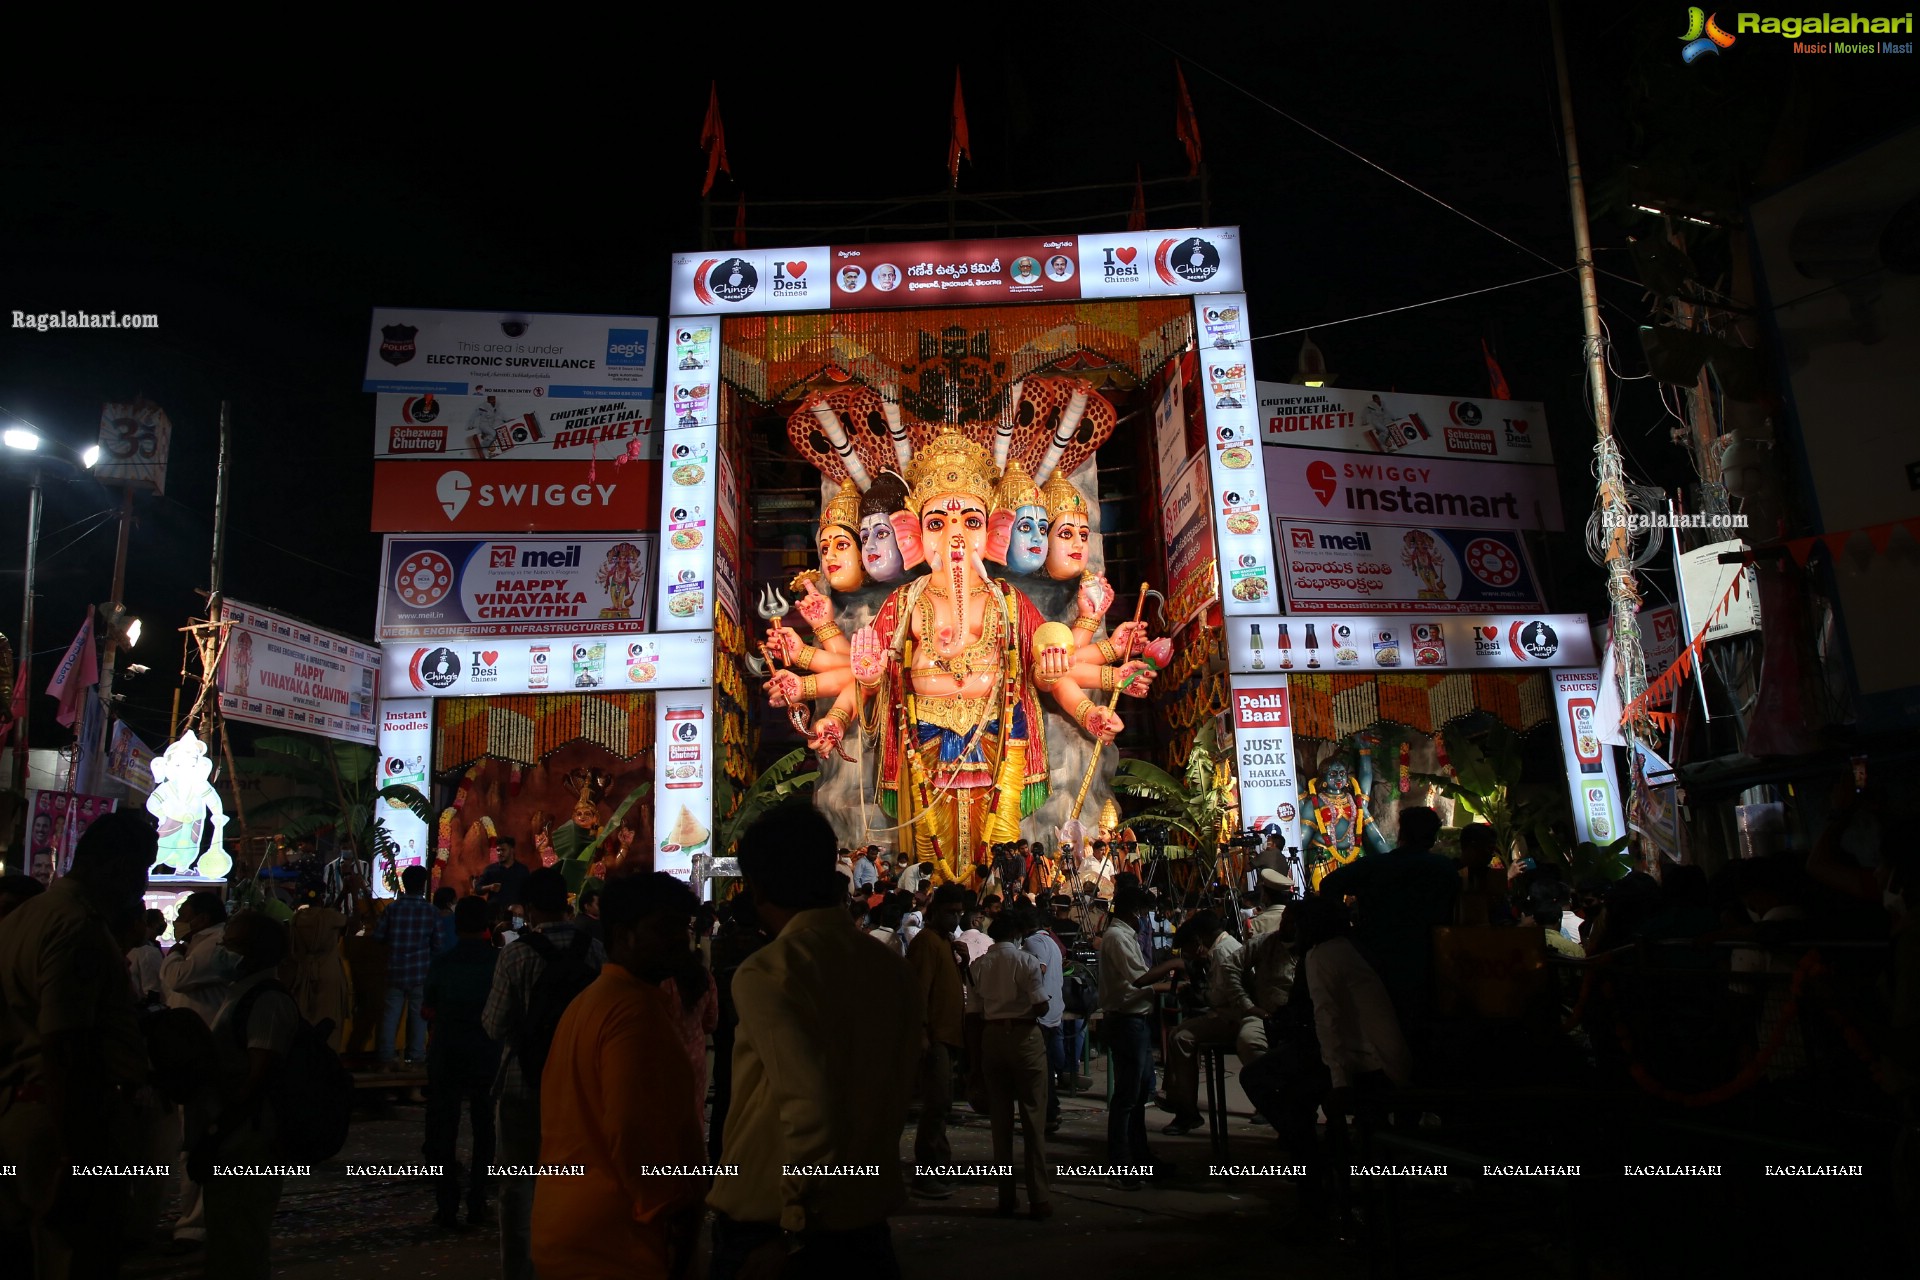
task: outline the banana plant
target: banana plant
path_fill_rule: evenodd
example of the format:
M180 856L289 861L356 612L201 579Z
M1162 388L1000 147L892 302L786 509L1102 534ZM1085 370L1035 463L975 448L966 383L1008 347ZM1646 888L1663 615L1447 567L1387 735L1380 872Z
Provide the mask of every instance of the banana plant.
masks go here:
M715 813L721 815L715 849L724 856L732 853L740 837L757 819L814 783L819 776L817 770L796 772L809 755L805 748L798 748L771 763L744 789L737 789L730 778L722 777L715 786Z
M1148 761L1132 758L1121 760L1110 782L1114 791L1152 801L1153 807L1130 818L1135 826L1156 826L1185 835L1197 847L1209 849L1221 838L1229 811L1237 805L1236 782L1226 771L1216 768L1220 753L1215 727L1210 721L1196 735L1182 773L1175 775Z
M1412 777L1415 783L1430 785L1452 801L1454 828L1464 827L1479 818L1492 826L1502 859L1511 859L1518 842L1528 837L1544 858L1562 864L1570 862L1570 846L1563 833L1571 827L1571 807L1562 787L1520 781L1524 766L1519 736L1497 722L1473 734L1449 733L1444 744L1452 765L1452 776L1422 774Z
M432 807L426 796L411 786L376 787L374 777L378 754L370 747L297 735L272 735L255 740L253 756L235 760L236 771L249 778L281 778L293 786L291 793L256 803L248 813L249 824L272 828L291 840L333 829L361 860L380 851L379 837L385 831L378 814L387 806L409 809L420 820L432 824Z

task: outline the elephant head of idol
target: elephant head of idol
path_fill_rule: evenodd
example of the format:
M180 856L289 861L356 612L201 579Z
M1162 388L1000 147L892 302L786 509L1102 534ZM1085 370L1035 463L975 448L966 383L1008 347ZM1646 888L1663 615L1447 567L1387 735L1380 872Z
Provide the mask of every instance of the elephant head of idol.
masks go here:
M942 595L951 590L956 601L964 601L969 590L986 576L983 555L987 547L988 523L995 485L994 469L989 451L950 427L914 454L909 505L919 516L923 554Z
M865 576L861 562L859 531L861 494L852 481L847 479L823 508L819 524L817 543L821 569L832 591L844 594L854 591L864 584Z

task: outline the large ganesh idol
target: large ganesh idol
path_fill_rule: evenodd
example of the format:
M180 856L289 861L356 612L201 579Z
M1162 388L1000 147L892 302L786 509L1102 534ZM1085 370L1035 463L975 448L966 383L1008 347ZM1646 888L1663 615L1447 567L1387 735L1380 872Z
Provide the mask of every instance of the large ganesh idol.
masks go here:
M1051 785L1043 702L1049 701L1095 743L1110 741L1123 725L1105 703L1113 688L1144 697L1155 673L1150 663L1123 656L1144 649L1144 627L1126 622L1107 639L1094 640L1114 594L1102 576L1086 574L1077 588L1073 627L1048 620L1028 595L987 569L988 531L1005 468L986 446L949 425L915 451L905 467L907 516L915 522L928 571L887 592L867 625L848 637L833 621L833 604L806 579L797 609L814 630L812 646L781 625L771 630L768 657L794 666L769 678L769 698L776 707L831 697L831 706L812 724L809 745L824 758L845 754L845 740L858 727L878 806L894 826L876 837L912 850L918 860L932 863L935 881L966 880L990 843L1018 839L1021 821L1046 801ZM1014 480L1019 498L1033 485L1021 467ZM1040 461L1042 475L1060 461L1055 452Z

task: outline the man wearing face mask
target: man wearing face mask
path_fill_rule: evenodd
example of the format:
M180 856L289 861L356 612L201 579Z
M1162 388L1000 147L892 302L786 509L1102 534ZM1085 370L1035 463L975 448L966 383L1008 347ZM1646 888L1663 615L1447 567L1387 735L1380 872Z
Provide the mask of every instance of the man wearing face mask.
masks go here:
M711 1180L693 1172L666 1172L702 1163L704 1145L691 1065L681 1046L673 1000L659 988L689 951L689 925L698 903L690 888L667 873L613 880L600 900L608 957L596 980L566 1007L543 1072L541 1164L584 1167L584 1177L543 1179L536 1193L532 1225L534 1262L544 1274L566 1277L665 1277L686 1275L693 1257L703 1194Z
M229 920L219 948L235 980L212 1027L219 1099L212 1126L194 1146L196 1174L226 1166L271 1166L278 1121L270 1096L271 1081L291 1048L300 1017L296 1002L274 978L288 946L284 927L263 914L247 911ZM206 1225L206 1275L265 1280L271 1273L270 1250L272 1219L284 1182L277 1176L203 1175Z
M0 1182L0 1213L10 1220L29 1220L38 1275L114 1275L129 1187L125 1179L67 1177L69 1165L120 1163L132 1128L136 1092L142 1089L149 1067L127 989L126 969L108 921L137 906L156 847L155 828L144 813L116 812L99 817L79 839L69 874L10 912L0 930L0 1162L12 1167Z

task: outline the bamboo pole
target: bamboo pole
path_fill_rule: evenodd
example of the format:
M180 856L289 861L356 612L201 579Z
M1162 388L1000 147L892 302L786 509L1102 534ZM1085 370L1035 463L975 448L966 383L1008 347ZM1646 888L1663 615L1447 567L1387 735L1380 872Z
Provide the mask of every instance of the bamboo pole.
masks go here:
M1104 744L1096 742L1096 749L1091 758L1071 810L1069 821L1078 821L1094 776L1104 751ZM1148 585L1142 582L1133 620L1136 624L1140 622L1149 593ZM1122 651L1119 667L1123 668L1132 655L1132 638L1138 631L1137 627L1130 630L1127 647ZM1110 712L1116 708L1123 691L1117 681L1107 708Z

